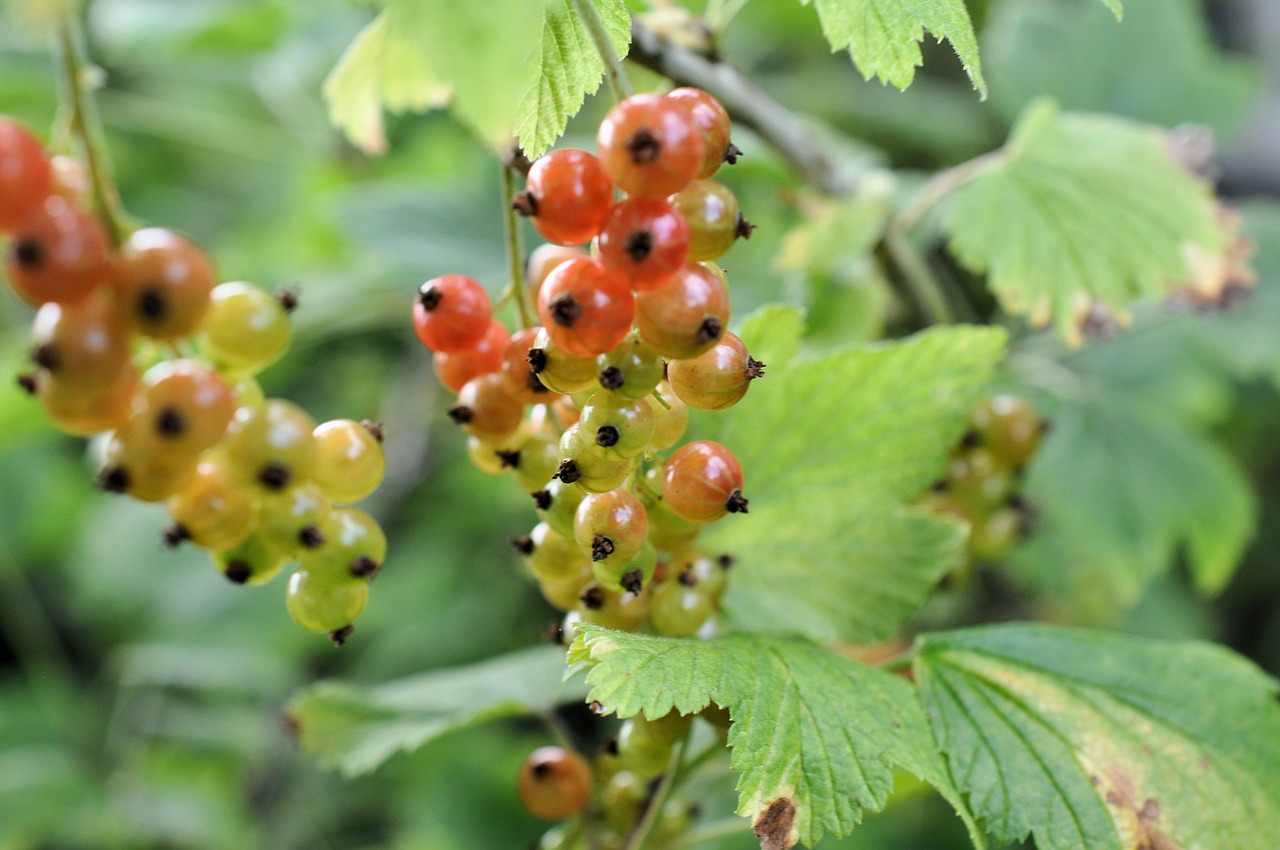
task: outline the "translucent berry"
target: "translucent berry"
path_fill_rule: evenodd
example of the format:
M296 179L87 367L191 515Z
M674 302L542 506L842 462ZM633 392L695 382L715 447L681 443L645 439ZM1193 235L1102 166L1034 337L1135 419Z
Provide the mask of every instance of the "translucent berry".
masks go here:
M593 784L591 769L583 758L574 752L558 746L549 746L536 749L522 765L517 781L517 792L522 803L534 816L547 821L561 821L582 810L590 800Z
M512 335L502 354L501 371L511 386L513 393L525 404L544 404L552 402L556 394L543 383L530 362L529 352L533 348L542 329L537 327L520 330Z
M327 542L322 529L332 513L331 503L314 483L305 481L259 496L256 534L265 545L285 555L293 557L307 550L317 549Z
M179 492L168 499L167 508L173 524L166 533L166 541L173 545L188 540L201 547L213 551L228 550L242 543L253 530L256 520L254 500L249 491L231 476L224 465L213 462L202 462L197 467L194 478Z
M89 389L65 385L59 380L45 373L37 373L34 380L38 396L45 413L56 427L68 434L85 436L122 427L129 421L141 378L135 369L128 367L108 383Z
M728 292L722 281L714 273L700 265L692 263L685 265L670 284L658 290L636 294L635 324L641 338L658 353L670 359L685 359L698 356L713 347L727 330L730 310Z
M324 542L301 553L302 568L312 574L330 576L336 580L345 578L372 579L381 569L387 555L387 543L384 531L376 520L365 511L350 506L333 509L319 527Z
M514 392L508 381L498 372L474 378L465 385L459 393L457 403L447 411L449 418L471 436L490 441L500 440L514 433L523 422L524 404Z
M436 352L432 358L434 370L442 385L454 393L458 393L467 382L481 375L497 372L501 369L503 355L509 339L509 334L501 322L492 319L485 335L474 346L454 352Z
M588 494L583 489L573 484L567 484L558 479L551 479L542 489L531 493L538 517L562 535L572 536L577 507Z
M691 407L703 410L722 410L733 406L744 397L752 381L764 375L764 364L751 357L741 339L731 332L726 332L721 340L706 352L694 358L672 361L668 373L671 387L677 396Z
M573 426L564 432L560 442L561 460L556 476L566 483L574 483L587 492L597 493L612 490L621 485L635 465L635 458L624 458L608 454L596 441L594 437L589 437L580 424Z
M239 544L226 550L213 552L210 556L216 568L230 581L235 584L256 586L268 583L279 574L286 560L285 556L279 551L267 545L255 534L251 534Z
M704 141L687 108L678 101L651 94L643 94L630 97L616 105L602 122L597 139L600 158L606 172L621 189L633 197L664 196L678 191L700 172L705 151Z
M582 244L592 239L601 229L614 204L614 188L598 159L588 152L574 149L564 149L549 153L537 160L530 169L525 190L514 201L517 211L531 218L536 229L550 242L568 246Z
M608 492L588 495L577 508L574 525L574 538L583 550L591 555L593 561L611 560L618 564L629 561L638 554L645 541L648 531L648 520L644 508L636 496L624 489L619 488Z
M523 545L525 540L516 541L522 545L517 547L525 557L525 561L531 573L540 583L569 581L585 575L584 570L590 566L590 556L581 549L573 538L555 530L545 522L537 524L527 537L527 547Z
M242 480L269 491L283 490L292 483L308 480L314 467L317 446L314 435L315 423L303 409L288 401L271 399L259 406L239 409L225 434L224 451L232 472Z
M650 623L655 633L669 637L689 637L697 634L717 609L715 598L702 587L685 585L679 581L668 579L652 590L649 612Z
M535 303L541 286L545 279L555 267L570 259L589 256L587 251L580 247L558 245L551 243L544 243L533 250L528 257L525 270L526 284Z
M632 198L619 203L600 232L598 244L601 264L624 278L633 290L642 291L656 289L668 283L689 257L690 232L683 217L674 205L662 198Z
M147 428L159 446L180 454L197 454L219 442L235 414L237 407L231 388L216 372L194 360L183 359L163 362L151 368L143 376L143 387L133 419Z
M539 318L553 340L568 354L580 357L593 357L611 350L623 340L630 328L635 308L635 298L632 291L623 279L589 258L569 260L553 270L541 288L538 301Z
M663 378L666 365L662 357L650 347L633 331L613 350L599 356L597 360L597 379L602 388L628 398L639 399L650 395Z
M478 282L462 275L451 274L429 280L421 286L413 310L413 322L415 331L422 344L432 351L454 353L473 347L489 332L492 315L492 306L488 294Z
M337 576L300 569L291 576L286 591L286 608L294 621L312 632L331 633L343 630L359 617L367 605L369 590L369 582L348 576Z
M50 163L38 138L22 124L7 116L0 116L0 232L11 231L25 217L42 203L51 191L51 172Z
M533 434L525 438L508 460L514 466L514 475L517 486L529 493L543 489L552 479L558 468L560 459L559 438L549 433L543 432Z
M68 303L84 299L105 282L110 272L107 234L96 217L56 196L51 196L30 211L13 226L7 261L8 279L16 292L32 304L51 302Z
M684 189L670 198L671 202L686 222L689 236L688 258L692 261L714 260L726 254L737 238L749 236L751 227L743 221L736 196L726 185L710 180L698 180L691 183Z
M316 442L316 453L312 478L327 498L336 504L347 504L359 501L372 493L381 482L385 473L386 460L381 441L381 429L371 423L367 425L348 419L339 419L322 423L312 432Z
M747 500L742 497L743 477L741 467L730 451L722 445L711 441L700 440L689 443L676 450L663 466L663 498L669 508L679 516L692 522L712 522L730 512L746 512Z
M541 328L536 335L532 346L526 354L526 360L541 383L554 392L567 394L579 392L595 386L597 357L591 355L579 356L571 354L559 345L545 328Z
M629 399L603 389L593 394L584 406L578 426L585 436L603 450L605 457L635 458L648 446L654 430L654 418L653 411L646 399Z
M674 392L668 382L662 382L646 399L654 415L654 431L648 447L656 451L663 451L676 445L684 435L689 419L688 407Z
M211 293L216 281L214 267L205 252L191 241L173 231L162 228L146 228L132 233L119 250L113 270L113 282L122 311L133 327L141 333L157 339L172 341L192 334L198 329L210 306Z
M64 391L93 393L114 382L131 366L131 336L109 299L94 297L70 304L47 303L40 308L33 323L32 334L34 343L31 358L40 371L55 379Z
M281 300L247 283L229 282L214 287L211 293L209 308L200 327L198 342L201 352L220 368L236 372L256 373L277 361L289 347L292 332L287 309Z
M730 143L731 122L728 114L716 98L701 89L689 87L680 87L664 95L685 105L694 125L701 134L704 142L704 156L696 177L701 178L711 177L725 162L734 163L739 152Z

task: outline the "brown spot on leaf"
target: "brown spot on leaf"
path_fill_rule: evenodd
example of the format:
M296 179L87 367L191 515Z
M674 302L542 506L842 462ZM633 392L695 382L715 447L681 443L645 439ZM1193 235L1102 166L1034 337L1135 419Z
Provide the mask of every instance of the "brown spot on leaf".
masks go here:
M761 850L789 850L795 843L792 833L796 812L795 806L791 799L784 797L774 801L755 818L753 828L761 843Z

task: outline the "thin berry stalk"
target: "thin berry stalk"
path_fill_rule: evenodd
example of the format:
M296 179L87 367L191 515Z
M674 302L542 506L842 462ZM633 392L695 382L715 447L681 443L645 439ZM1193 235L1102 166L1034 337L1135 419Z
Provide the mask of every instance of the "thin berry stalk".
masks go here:
M521 327L527 329L537 325L536 311L530 301L525 279L523 255L520 236L520 223L513 202L515 192L514 169L504 164L501 168L501 186L504 214L504 225L505 241L509 272L508 285L499 300L499 306L510 299L515 303Z
M583 23L605 66L605 76L615 100L621 101L634 94L634 89L605 28L604 23L594 5L593 0L572 0L575 11Z

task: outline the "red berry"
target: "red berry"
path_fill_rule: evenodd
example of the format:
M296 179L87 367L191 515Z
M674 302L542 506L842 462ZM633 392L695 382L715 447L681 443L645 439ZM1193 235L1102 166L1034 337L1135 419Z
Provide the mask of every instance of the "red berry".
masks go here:
M728 331L721 340L707 352L695 358L671 361L668 368L668 376L673 392L690 407L705 410L723 410L736 404L746 393L752 380L763 375L764 364L751 358L742 339Z
M209 308L217 275L206 253L194 243L173 231L162 228L148 228L134 232L120 249L114 272L115 289L126 317L139 332L158 339L172 341L192 334L200 325Z
M535 227L548 241L562 245L577 245L591 240L604 224L614 204L614 188L598 159L587 151L568 149L549 153L535 162L530 170L525 193L516 197L515 206L518 211L531 217Z
M538 293L544 280L555 267L570 259L589 256L587 251L580 247L572 246L563 246L544 242L531 252L526 263L526 283L533 299L536 303Z
M500 321L492 320L485 334L474 346L455 352L436 352L433 358L433 366L442 385L457 394L468 381L481 375L496 372L501 368L503 353L509 338L506 328Z
M615 106L602 122L597 139L600 158L605 170L618 186L632 196L664 196L677 192L698 175L703 162L705 143L687 108L680 101L649 94L629 97Z
M657 352L670 359L682 359L698 356L713 347L727 329L729 317L729 296L723 281L709 269L699 264L686 263L670 284L656 290L637 294L634 320L641 339Z
M11 118L0 116L0 232L13 230L29 213L36 209L51 191L51 168L40 141L25 127Z
M517 782L518 796L527 809L538 818L549 821L565 819L583 809L590 800L593 782L591 769L583 758L576 753L557 746L547 746L534 751L521 767Z
M599 235L600 262L606 267L622 275L634 290L645 291L658 288L669 282L686 260L689 252L689 230L683 217L670 202L657 198L635 198L618 203Z
M500 373L492 373L472 379L460 391L457 404L448 411L449 417L469 435L488 441L499 441L513 434L520 426L523 420L524 405L514 393L510 384Z
M476 346L489 330L492 319L492 307L488 294L477 281L459 274L449 274L429 280L420 287L413 313L414 330L422 344L432 351L454 353Z
M33 304L51 302L67 303L85 298L105 280L109 273L107 235L96 217L67 203L62 197L52 196L34 208L14 227L8 258L8 277L14 289Z
M739 236L750 233L751 226L743 221L738 202L732 191L722 183L710 180L697 180L689 184L685 189L671 197L671 201L686 221L689 233L689 259L693 261L714 260L724 255Z
M668 507L681 518L694 522L707 523L718 519L730 512L747 512L747 500L742 496L743 474L739 463L729 450L721 444L705 440L691 442L676 450L663 467L663 499Z
M131 366L131 339L127 329L120 320L114 303L102 296L71 304L46 303L37 313L32 329L35 346L32 351L32 359L39 369L57 381L61 389L93 393L114 382Z
M703 137L705 149L702 164L696 176L700 178L710 177L726 162L736 158L736 150L730 153L730 117L718 100L703 90L690 87L682 87L669 92L666 97L682 103L689 111L692 121Z
M568 354L578 357L590 357L610 351L627 336L635 310L635 298L624 279L606 269L592 258L580 258L567 261L553 270L541 288L538 301L539 317L554 342Z
M520 330L511 336L510 340L503 352L500 370L512 387L514 394L525 404L542 404L551 402L558 395L544 385L532 368L529 358L529 350L535 346L541 327L534 327Z

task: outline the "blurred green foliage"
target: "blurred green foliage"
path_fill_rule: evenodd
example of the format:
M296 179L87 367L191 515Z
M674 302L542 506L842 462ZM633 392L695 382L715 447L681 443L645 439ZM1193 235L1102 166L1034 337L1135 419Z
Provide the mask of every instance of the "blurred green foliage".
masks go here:
M373 160L354 152L328 124L321 83L371 11L340 0L93 0L88 15L93 56L106 72L99 102L125 206L139 221L182 229L210 248L224 277L303 290L293 354L263 375L267 392L300 401L319 418L341 415L383 420L389 433L390 478L368 506L386 525L393 548L356 638L340 652L287 620L279 582L256 591L229 586L198 552L161 547L162 511L93 492L85 442L57 435L6 378L0 392L0 850L398 848L528 847L543 829L516 804L512 778L525 753L548 738L538 723L506 722L455 733L360 778L344 779L297 752L282 726L282 708L297 688L326 676L366 685L535 644L553 613L518 572L507 541L533 523L523 495L469 467L426 356L410 334L406 305L420 280L448 271L475 275L496 293L504 283L497 162L488 148L442 113L389 120L389 153ZM1238 472L1258 504L1257 536L1225 593L1209 604L1197 598L1176 538L1160 537L1126 562L1144 580L1108 584L1116 569L1078 542L1100 518L1060 508L1091 496L1098 483L1054 478L1048 453L1031 496L1042 499L1044 529L1006 571L992 571L934 600L916 620L928 626L1031 615L1145 633L1220 639L1280 672L1280 256L1280 215L1270 200L1247 207L1261 275L1256 297L1232 316L1168 316L1152 304L1128 336L1073 354L1018 326L1007 385L1036 395L1049 413L1072 402L1061 381L1127 394L1141 387L1145 414L1197 441ZM973 2L992 99L980 102L950 49L925 40L925 66L906 93L862 80L844 55L830 53L813 11L796 3L748 2L722 35L721 53L770 94L816 122L850 168L937 169L998 147L1025 101L1049 92L1071 107L1104 110L1162 123L1205 122L1227 146L1248 117L1255 56L1222 56L1193 0L1129 0L1119 27L1099 3L996 0ZM759 230L727 258L737 316L780 298L823 316L808 341L814 348L911 324L868 269L868 247L796 257L793 228L812 228L814 203L773 152L744 132L747 159L725 177ZM0 22L0 110L45 131L57 124L55 85L44 36L15 17ZM941 800L903 782L888 811L830 847L894 850L968 847L963 828ZM0 295L0 375L19 371L31 311L6 291ZM698 787L710 821L733 810L732 779L719 776ZM588 146L606 104L594 99L571 124L564 143ZM981 311L992 309L975 282L944 265ZM750 848L756 841L745 831L711 847ZM1148 539L1124 523L1111 530L1124 543ZM842 240L849 232L839 227L809 240Z

